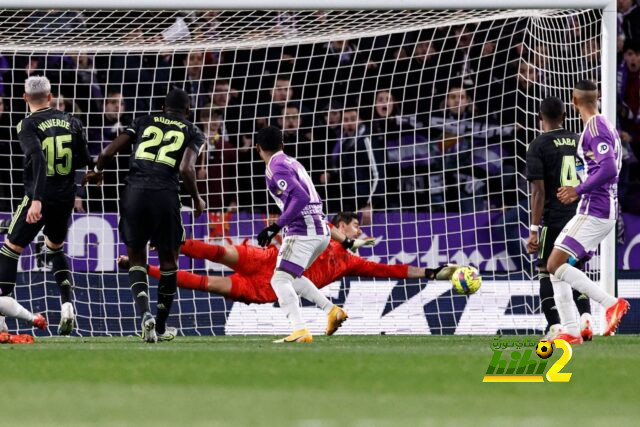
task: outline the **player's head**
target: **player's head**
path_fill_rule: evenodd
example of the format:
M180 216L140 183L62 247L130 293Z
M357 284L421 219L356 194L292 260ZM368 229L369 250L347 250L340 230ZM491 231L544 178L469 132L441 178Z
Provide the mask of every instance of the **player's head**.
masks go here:
M331 221L333 225L350 239L354 239L358 237L362 234L360 227L359 219L357 214L353 212L340 212L334 216Z
M274 126L267 126L259 130L256 135L255 140L256 147L262 159L266 161L269 156L274 153L281 150L283 146L283 138L282 131L278 128Z
M623 51L624 60L625 64L631 73L634 73L640 70L640 40L628 39L624 42Z
M575 85L573 93L573 104L577 109L588 108L597 108L598 96L598 89L597 85L593 80L585 79L580 81Z
M165 98L164 105L164 111L167 112L180 115L187 116L189 112L190 106L190 101L189 96L183 89L174 88L168 92Z
M44 76L31 76L25 80L25 86L23 98L32 108L40 108L49 106L52 98L50 80Z
M563 101L556 97L551 96L544 99L540 104L539 117L542 128L545 132L551 130L556 129L562 125L566 117L565 107Z

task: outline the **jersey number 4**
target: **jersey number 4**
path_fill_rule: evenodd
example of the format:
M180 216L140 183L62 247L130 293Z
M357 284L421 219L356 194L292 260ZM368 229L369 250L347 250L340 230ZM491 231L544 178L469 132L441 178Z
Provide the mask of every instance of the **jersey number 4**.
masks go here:
M574 187L580 184L580 181L577 175L576 165L576 161L575 156L566 155L568 156L563 156L560 181L561 186L570 186Z
M139 144L135 154L135 159L142 159L162 163L172 167L176 165L177 160L169 156L170 153L180 150L183 144L185 136L183 132L174 130L170 130L165 133L159 128L155 126L149 126L144 130L142 138L150 138ZM152 149L159 146L155 154L147 150Z
M72 166L72 148L64 145L72 142L72 134L64 134L45 138L42 142L42 146L47 162L47 176L62 175L67 175L71 172Z

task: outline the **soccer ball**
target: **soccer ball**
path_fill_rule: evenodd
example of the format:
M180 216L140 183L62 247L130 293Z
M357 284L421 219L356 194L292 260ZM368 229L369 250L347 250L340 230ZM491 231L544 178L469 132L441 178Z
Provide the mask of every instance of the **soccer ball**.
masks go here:
M453 288L458 294L471 295L478 291L482 283L482 279L476 268L469 266L464 266L455 270L451 278Z
M552 354L553 352L553 348L552 344L548 341L544 340L541 340L536 346L536 353L540 358L545 359L549 358Z

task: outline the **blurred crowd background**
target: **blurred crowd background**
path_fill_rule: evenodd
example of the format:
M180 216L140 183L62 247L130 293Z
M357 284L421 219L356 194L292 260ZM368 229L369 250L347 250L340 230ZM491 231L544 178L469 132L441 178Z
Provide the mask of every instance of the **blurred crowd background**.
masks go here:
M161 109L164 94L172 87L184 88L191 96L191 119L201 128L208 140L198 161L197 178L212 215L238 211L264 211L271 209L265 187L263 168L253 148L252 136L261 126L276 125L284 130L285 151L299 159L308 170L330 212L341 210L399 210L464 213L526 207L527 195L524 167L526 146L539 132L536 110L541 99L562 84L562 69L550 74L550 58L572 57L571 72L583 78L599 79L600 28L597 21L585 24L580 16L563 18L561 43L544 44L527 30L527 18L498 20L385 35L278 47L171 50L133 49L128 51L47 53L45 49L28 53L0 52L0 211L12 211L22 197L22 156L14 129L27 112L22 96L24 79L32 75L45 75L52 81L54 96L51 106L77 115L85 125L91 154L95 156L137 116ZM640 213L640 6L634 0L618 0L618 48L617 125L624 145L623 164L619 190L622 211ZM216 40L216 34L228 34L247 23L217 11L171 15L170 25L155 31L129 28L124 37L136 46L159 44L167 47L182 40ZM119 189L127 172L128 153L124 153L109 169L104 188L78 189L76 211L117 212ZM90 30L93 21L106 17L64 11L54 16L45 12L41 18L31 13L26 24L34 37L70 37ZM279 32L296 31L296 19L286 13L270 12ZM571 110L573 127L580 125Z

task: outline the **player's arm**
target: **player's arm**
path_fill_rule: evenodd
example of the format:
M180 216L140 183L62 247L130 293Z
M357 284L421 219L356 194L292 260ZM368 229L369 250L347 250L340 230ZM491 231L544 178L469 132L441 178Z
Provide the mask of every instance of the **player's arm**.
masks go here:
M294 218L301 214L302 210L307 206L310 201L310 197L307 193L300 185L298 181L291 176L289 171L276 171L273 176L278 188L278 193L286 201L284 209L278 219L272 224L262 230L257 236L258 244L263 247L267 246L273 238L283 227L288 225Z
M123 132L114 139L100 154L93 170L88 172L82 180L82 184L93 183L101 185L103 177L103 171L106 166L116 154L125 148L133 140L133 136L127 132Z
M181 177L185 188L192 198L195 217L199 217L205 209L205 202L199 195L196 182L196 171L195 166L198 155L191 147L186 147L179 169Z
M83 128L82 122L76 117L70 117L71 130L73 141L73 163L74 171L88 166L92 166L93 160L90 155L88 149L88 144L86 134Z
M542 215L544 207L545 193L544 181L541 179L537 179L530 182L531 200L530 199L531 217L531 222L530 235L527 244L527 248L529 253L537 252L539 248L538 235L538 228L542 220Z
M617 167L614 154L614 148L615 140L613 135L606 137L597 137L592 140L591 147L596 162L599 166L598 170L593 174L587 177L587 179L576 187L565 186L558 189L557 198L564 204L569 204L575 201L583 194L588 193L601 186L616 176L617 172Z
M529 253L533 253L537 251L539 246L538 234L538 230L542 220L542 215L544 207L545 192L544 183L544 161L539 141L536 139L530 145L527 151L526 158L526 170L527 178L530 182L531 196L530 204L531 212L530 234L527 243L527 248Z
M37 223L41 218L41 201L43 200L46 184L47 169L46 160L38 134L34 123L29 120L24 120L18 126L18 136L21 148L27 160L31 162L33 173L33 189L32 202L27 214L27 223Z
M373 246L377 243L375 238L371 237L367 237L363 239L355 238L357 239L350 239L344 234L331 224L329 224L330 229L331 233L331 238L341 244L345 249L349 249L355 252L358 249L363 246Z
M437 279L442 280L449 279L457 266L453 264L442 265L435 269L425 268L421 268L403 264L390 265L366 260L357 256L350 256L348 269L345 275L365 277L393 278L404 279L425 278L431 280Z
M71 131L73 139L73 168L75 172L76 192L74 204L74 208L76 212L84 213L83 200L87 195L87 190L82 184L86 172L86 168L93 169L93 160L88 150L88 141L81 121L77 117L71 116L70 119L71 127Z

